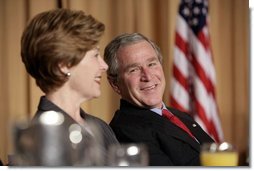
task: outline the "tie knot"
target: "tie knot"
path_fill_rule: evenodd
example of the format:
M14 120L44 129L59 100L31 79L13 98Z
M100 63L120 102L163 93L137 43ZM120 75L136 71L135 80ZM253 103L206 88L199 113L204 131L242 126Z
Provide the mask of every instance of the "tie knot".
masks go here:
M166 118L170 119L174 116L173 115L171 112L166 109L162 109L162 116L166 117Z

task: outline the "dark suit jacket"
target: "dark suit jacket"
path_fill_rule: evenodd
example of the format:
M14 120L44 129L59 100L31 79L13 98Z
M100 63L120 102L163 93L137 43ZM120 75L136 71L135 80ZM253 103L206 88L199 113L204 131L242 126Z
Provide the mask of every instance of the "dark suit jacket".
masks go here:
M99 118L86 113L81 108L80 110L80 114L83 119L91 121L99 127L101 132L105 148L108 149L110 145L119 143L116 138L114 133L107 123L102 120ZM61 112L65 117L69 118L69 121L73 123L76 123L67 113L50 101L44 96L42 96L38 105L38 109L33 119L35 121L43 112L52 110L53 111ZM69 124L71 124L70 122Z
M86 145L90 145L88 139L92 136L99 139L96 140L98 150L100 150L101 159L103 163L99 163L99 165L106 164L107 158L107 151L110 146L116 144L120 144L115 136L113 131L107 123L100 119L96 117L86 113L80 108L80 115L90 127L93 132L94 127L102 134L97 136L96 131L91 135L88 130L82 129L81 133L83 137L80 142L74 146L68 141L68 137L69 129L72 124L77 124L77 122L69 115L59 107L50 101L44 96L42 96L39 103L37 111L31 123L36 126L41 124L37 124L38 122L40 123L40 117L44 112L49 111L54 111L62 113L65 119L64 118L63 126L59 127L60 128L54 127L47 127L40 129L43 131L48 130L45 133L46 139L48 135L50 136L59 134L58 138L62 141L67 144L67 150L59 148L58 150L54 150L58 153L52 157L50 158L57 161L57 163L54 163L49 160L47 161L44 160L43 155L40 155L36 161L33 165L56 166L70 166L74 164L73 162L82 163L82 157L87 154L82 152L86 146ZM52 146L57 144L52 143L50 147L46 146L52 141L46 141L39 136L41 135L33 134L34 138L38 142L42 141L42 144L38 143L38 148L36 145L36 150L37 154L44 154L45 149L48 150L53 147ZM91 163L92 166L95 165L97 166L97 163ZM60 144L61 146L61 142L56 142ZM97 154L95 150L95 157ZM32 129L37 127L31 127ZM84 124L84 129L86 126ZM63 134L63 136L60 135Z
M149 152L149 165L160 166L183 166L200 165L199 156L200 148L200 144L207 142L214 142L212 138L204 132L200 126L187 114L171 108L167 108L183 121L193 134L199 142L191 138L188 134L165 118L153 112L148 109L142 108L137 107L127 102L128 101L120 100L120 110L117 110L110 124L110 125L115 133L118 140L122 143L144 143L148 146Z

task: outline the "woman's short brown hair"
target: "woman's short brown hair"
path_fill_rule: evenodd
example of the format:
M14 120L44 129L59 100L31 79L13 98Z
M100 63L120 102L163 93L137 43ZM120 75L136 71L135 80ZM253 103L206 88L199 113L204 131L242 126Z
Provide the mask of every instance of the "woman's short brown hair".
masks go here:
M21 54L22 60L25 65L27 72L36 80L36 84L40 87L43 92L47 93L61 86L66 82L67 78L65 74L60 71L59 64L65 65L69 67L73 67L79 63L85 55L87 51L95 47L98 43L105 29L104 24L98 21L90 15L86 15L83 11L77 11L65 9L56 9L40 13L35 16L24 30L21 41Z

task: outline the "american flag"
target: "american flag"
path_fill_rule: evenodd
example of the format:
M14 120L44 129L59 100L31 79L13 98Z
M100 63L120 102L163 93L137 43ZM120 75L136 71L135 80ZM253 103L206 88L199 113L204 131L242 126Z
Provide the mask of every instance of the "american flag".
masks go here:
M216 76L215 72L214 63L212 57L210 40L208 26L208 0L181 0L177 17L175 36L175 42L174 55L173 70L172 83L170 93L170 98L171 106L188 113L192 115L193 117L210 136L217 142L223 141L223 133L219 117L215 93Z

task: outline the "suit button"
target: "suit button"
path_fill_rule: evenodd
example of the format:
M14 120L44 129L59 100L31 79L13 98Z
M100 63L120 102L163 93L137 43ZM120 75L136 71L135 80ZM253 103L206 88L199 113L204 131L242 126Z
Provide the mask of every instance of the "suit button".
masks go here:
M194 127L198 126L196 124L192 124L193 128Z

